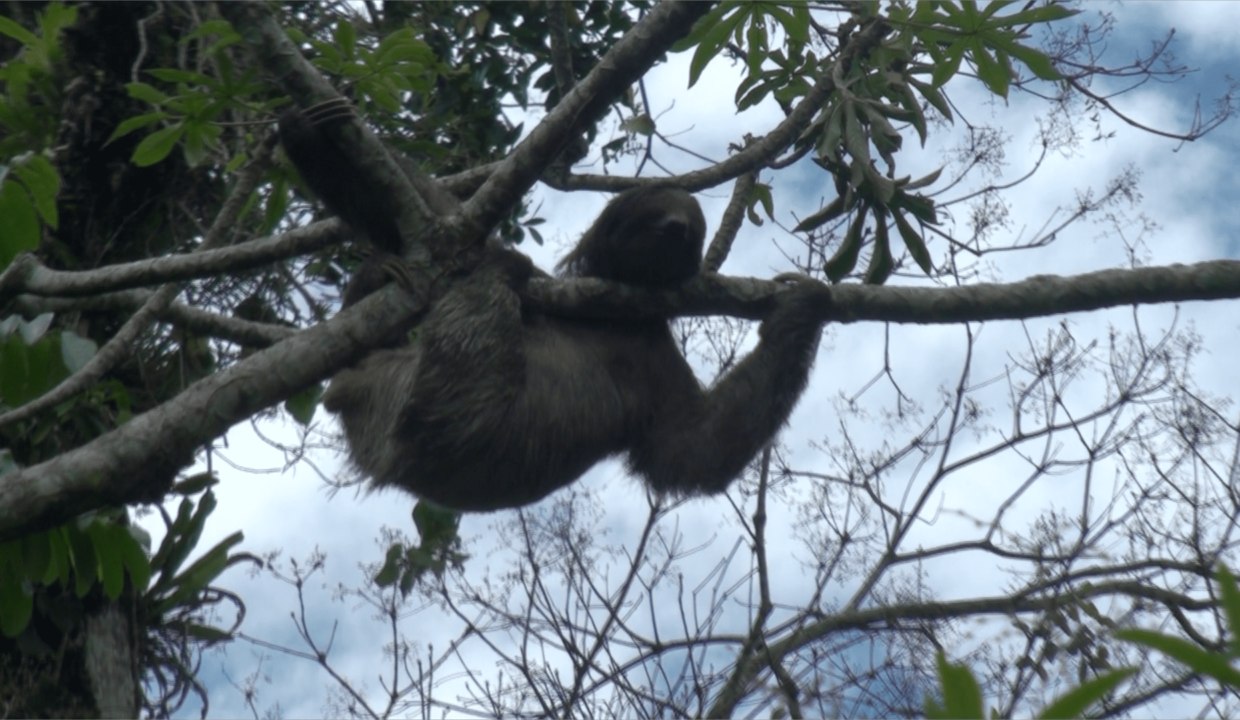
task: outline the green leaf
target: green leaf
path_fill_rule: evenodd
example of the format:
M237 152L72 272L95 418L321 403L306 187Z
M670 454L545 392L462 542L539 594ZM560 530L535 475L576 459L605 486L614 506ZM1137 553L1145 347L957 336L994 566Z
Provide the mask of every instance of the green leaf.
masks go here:
M1007 52L1025 64L1039 79L1051 81L1064 79L1064 75L1058 71L1050 57L1035 49L1014 42L1004 48Z
M384 564L374 578L374 582L380 587L388 587L395 583L400 577L401 563L405 550L402 544L397 543L390 546L386 552Z
M176 517L151 561L152 568L160 570L160 577L153 590L163 589L171 585L177 571L188 554L196 544L201 532L201 522L194 512L195 504L187 498L180 503ZM213 495L209 492L203 496L201 503L213 502Z
M948 663L945 656L940 650L937 654L937 664L943 695L942 713L931 713L928 706L927 717L960 718L984 718L980 688L968 667L962 664L957 665Z
M282 175L273 181L271 190L268 195L262 224L260 228L260 234L270 234L282 219L290 198L290 194L288 178Z
M129 574L133 586L137 592L141 593L146 591L149 585L152 572L150 560L140 539L134 535L135 527L123 528L129 536L128 542L118 542L122 562Z
M0 563L0 632L7 637L15 637L25 629L31 618L33 609L33 594L26 589L28 584L12 570L8 563Z
M893 204L893 208L900 207L905 209L925 224L938 225L934 203L931 199L918 195L902 194Z
M1228 656L1208 651L1186 640L1145 630L1135 629L1128 629L1115 632L1117 637L1155 649L1182 663L1191 669L1210 676L1233 688L1240 688L1240 672L1231 667Z
M52 228L58 228L58 218L56 200L60 187L60 179L55 169L44 155L32 155L26 163L17 164L14 169L34 199L35 206L44 222Z
M177 124L158 130L147 137L138 145L133 154L132 161L140 167L149 166L164 160L180 139L185 129L182 123Z
M235 532L216 545L188 567L171 584L176 589L156 607L161 612L166 612L185 603L191 599L196 597L212 583L229 564L228 550L243 541L244 537L241 532Z
M980 40L975 38L971 44L972 56L977 68L978 76L993 93L1007 99L1010 80L1010 73L990 53Z
M133 131L159 122L169 117L168 112L158 111L159 112L150 113L127 119L119 124L107 141L109 143Z
M911 190L926 187L934 183L940 176L943 169L941 166L940 168L925 176L915 181L910 182L903 186L903 190Z
M41 581L49 573L52 563L52 553L50 535L50 531L41 531L24 537L20 540L21 554L26 577L35 581Z
M720 20L735 4L734 2L723 2L696 21L689 34L672 45L670 51L674 53L679 53L699 44L707 34L717 27Z
M209 471L205 471L176 482L170 492L184 496L194 495L216 485L219 481L214 472Z
M1089 708L1108 694L1123 681L1137 672L1137 668L1127 668L1113 671L1093 679L1069 691L1046 707L1038 717L1053 720L1084 717Z
M931 275L932 265L924 240L898 210L893 210L892 215L898 230L910 254L918 265L927 275Z
M1047 23L1062 20L1080 13L1082 9L1073 9L1061 4L1049 4L1030 8L999 18L991 24L995 27L1013 27L1019 25L1042 23Z
M185 146L184 151L187 162L191 167L198 167L213 147L222 130L218 125L196 119L185 122Z
M1229 648L1233 657L1240 656L1240 612L1240 589L1237 589L1237 584L1226 565L1220 563L1216 575L1216 580L1219 586L1221 598L1220 603L1226 614L1229 633Z
M941 92L938 87L927 84L909 77L909 83L918 90L927 101L946 119L950 122L954 122L954 118L950 106L947 102L945 97Z
M340 20L337 24L334 33L334 41L338 47L342 50L345 58L353 58L356 42L356 31L353 25L346 20Z
M724 20L723 14L736 9L735 4L724 2L702 18L698 23L711 22L708 28L702 37L690 65L689 87L693 87L710 61L720 53L731 33L737 29L745 14L738 11Z
M932 74L932 85L936 88L940 88L949 80L957 75L964 56L965 47L962 42L955 42L943 52L941 57L934 59L936 60Z
M763 224L762 219L756 215L755 208L757 204L761 204L766 215L770 219L774 220L773 211L774 213L772 190L770 184L759 183L755 183L751 191L748 206L748 213L750 221L754 224L759 226Z
M200 85L210 87L215 87L219 84L217 80L211 76L200 73L172 68L155 68L144 71L160 80L171 83L184 83L190 85Z
M117 600L124 586L124 573L123 554L119 543L126 539L132 542L124 528L115 524L96 520L87 529L87 533L93 544L99 567L99 578L102 583L105 595L110 600ZM114 531L119 531L123 538L119 538Z
M793 232L802 232L814 229L823 225L839 217L848 209L845 206L843 197L837 196L838 197L822 209L804 219L794 228Z
M248 155L244 152L240 152L231 158L224 169L225 174L231 174L236 171L239 167L247 161Z
M75 593L78 598L84 597L94 584L98 574L98 559L95 554L94 545L87 534L79 526L80 520L66 524L65 529L70 551L70 555L75 583Z
M28 194L21 184L13 180L5 180L0 185L0 269L6 268L19 253L36 249L39 245L41 234L35 208Z
M154 105L161 105L168 101L168 96L164 93L153 86L146 83L137 82L125 84L128 94L133 98L147 102Z
M296 421L304 426L308 426L313 418L317 406L323 394L322 387L317 384L288 398L285 402L285 408Z
M25 389L28 399L33 399L42 395L53 388L58 383L53 377L53 364L59 364L59 350L57 338L53 335L41 339L27 348L28 372ZM56 361L52 361L54 350L56 354Z
M211 643L233 640L233 636L229 633L214 627L197 623L189 623L184 626L186 634L195 639Z
M6 17L0 16L0 33L11 37L24 45L31 47L38 46L42 44L41 40L17 23Z
M868 167L870 162L868 138L857 115L859 111L855 103L847 100L843 105L842 111L844 122L844 147L853 158L854 173L858 166ZM854 183L855 186L860 183Z
M875 220L875 240L872 250L871 258L863 279L864 284L877 285L883 284L890 275L894 267L894 263L889 244L888 230L886 226L886 220L881 209L876 207L873 213Z
M855 268L862 244L862 231L868 207L862 206L858 211L846 234L841 245L829 260L824 264L824 270L829 280L834 283L840 280Z
M12 334L0 350L0 398L11 407L18 407L24 404L28 400L26 388L28 375L28 350L26 345L17 334Z
M57 582L67 586L71 576L71 552L67 537L67 530L65 525L48 531L49 537L49 544L52 555L52 564L42 581L46 584Z

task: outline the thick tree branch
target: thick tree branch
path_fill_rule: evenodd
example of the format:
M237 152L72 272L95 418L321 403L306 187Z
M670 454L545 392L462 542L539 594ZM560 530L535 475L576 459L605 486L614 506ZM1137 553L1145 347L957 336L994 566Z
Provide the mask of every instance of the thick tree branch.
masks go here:
M583 129L598 118L614 99L645 74L648 70L675 42L688 33L696 20L711 9L710 3L663 2L657 5L604 55L596 67L562 99L547 116L512 152L465 205L463 214L484 227L495 227L535 183L573 137L579 137Z
M154 500L162 497L169 474L191 461L195 449L224 433L230 426L324 379L344 365L360 360L368 350L389 337L386 328L412 324L425 305L391 285L326 322L299 333L224 370L197 382L173 399L82 446L43 463L6 476L0 487L0 541L61 524L88 510L111 505Z
M367 189L374 194L383 207L389 208L406 243L404 254L409 260L425 260L427 249L452 247L452 241L464 237L482 237L489 228L461 227L459 217L443 221L455 212L458 203L450 194L411 165L403 167L356 116L351 122L327 124L321 130L346 150L357 171L364 175ZM219 9L243 37L259 62L302 107L342 98L320 72L307 61L290 41L265 5L258 3L225 3Z
M985 283L953 288L925 288L844 284L831 286L833 310L823 316L824 321L840 322L873 321L922 324L940 324L1010 319L1024 319L1128 305L1240 298L1240 261L1218 260L1192 264L1130 270L1114 269L1074 276L1039 275L1011 284ZM525 301L541 312L570 317L626 317L726 315L759 321L769 312L772 295L786 287L777 281L705 274L676 291L652 292L592 278L563 280L533 279Z
M340 242L352 236L351 231L335 219L315 223L280 235L251 241L234 246L113 265L86 271L60 271L44 267L34 255L22 254L0 275L0 306L18 294L31 294L52 297L84 297L106 292L199 278L256 268L311 252Z
M717 229L705 254L702 267L704 272L717 272L728 256L737 235L744 221L749 198L757 179L756 171L739 176L735 181L732 196Z

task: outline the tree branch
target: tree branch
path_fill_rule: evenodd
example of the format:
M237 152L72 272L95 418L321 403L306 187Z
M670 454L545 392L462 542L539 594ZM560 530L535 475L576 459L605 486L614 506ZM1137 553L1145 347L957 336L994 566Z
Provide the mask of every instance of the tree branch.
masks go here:
M246 242L234 246L113 265L86 271L60 271L45 267L33 254L22 254L0 275L0 306L17 295L24 293L52 297L84 297L106 292L212 276L224 273L251 269L311 252L341 242L351 236L351 230L335 219L314 223L280 235Z
M663 2L657 5L613 46L583 80L577 84L510 154L464 206L463 214L477 224L490 228L498 224L542 175L571 139L580 136L583 129L604 113L611 102L641 77L675 42L688 33L696 20L712 8L710 3Z

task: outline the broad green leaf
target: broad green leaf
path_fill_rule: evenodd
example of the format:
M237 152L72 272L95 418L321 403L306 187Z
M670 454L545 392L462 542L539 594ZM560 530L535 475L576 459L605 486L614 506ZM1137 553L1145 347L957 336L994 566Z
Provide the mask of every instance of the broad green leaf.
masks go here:
M120 123L109 138L108 143L133 131L161 121L169 117L167 112L159 111L130 118Z
M940 713L931 713L928 706L927 717L958 718L983 718L983 712L981 691L974 677L966 665L949 663L941 650L937 655L937 664L943 695L943 705Z
M132 161L140 167L149 166L164 160L180 139L184 131L184 126L181 122L157 131L147 137L138 145L133 154Z
M49 572L52 562L52 552L50 544L50 532L42 531L23 537L20 541L21 552L24 570L27 578L34 581L41 581Z
M390 546L386 552L384 564L375 576L374 581L379 587L387 587L393 584L399 579L401 566L400 560L404 557L404 546L398 543Z
M136 82L134 83L129 83L125 85L127 91L130 96L136 99L142 100L154 105L161 105L168 101L168 96L161 91L147 83Z
M334 33L334 41L341 49L345 57L350 58L354 57L354 51L356 43L356 31L353 25L346 20L342 20L337 23Z
M1237 587L1236 580L1225 565L1220 564L1216 573L1216 580L1220 588L1221 604L1227 618L1230 651L1233 657L1240 656L1240 613L1240 591Z
M1012 27L1018 25L1046 23L1062 20L1080 13L1082 9L1074 9L1062 4L1050 4L1029 8L997 19L992 25L996 27Z
M26 388L28 373L28 348L18 335L14 334L10 336L0 349L0 398L11 407L18 407L24 404L28 400Z
M247 161L248 155L244 152L240 152L231 158L224 169L225 174L231 174Z
M1223 654L1211 652L1183 639L1145 630L1134 629L1116 631L1117 637L1155 649L1182 663L1195 671L1208 675L1233 688L1240 688L1240 672L1230 666L1230 658Z
M980 40L975 38L971 44L972 55L977 68L978 76L989 89L995 94L1005 98L1007 97L1010 80L1010 73L990 53Z
M189 85L200 85L208 87L217 87L218 81L214 78L206 74L172 68L153 68L145 71L160 80L171 83L185 83Z
M110 600L117 600L124 586L124 575L123 552L118 537L112 530L119 530L126 540L133 541L121 526L96 520L87 528L87 533L93 545L98 562L99 574L105 596Z
M80 520L66 524L66 537L69 543L70 554L75 582L74 592L78 598L84 597L94 585L98 575L98 561L93 543L87 534L79 526Z
M308 426L313 418L314 413L323 393L321 386L317 384L288 398L285 402L285 408L296 421L304 426Z
M1051 81L1065 79L1054 65L1049 56L1035 49L1016 43L1011 43L1009 47L1004 48L1009 54L1015 57L1026 65L1034 75L1043 80Z
M840 280L855 268L862 243L862 230L869 207L863 206L858 209L855 217L844 237L842 244L824 266L824 270L829 280L834 283Z
M903 216L901 212L893 209L892 216L906 247L917 264L928 276L931 272L932 264L924 240L914 229Z
M737 29L744 16L743 12L736 12L727 18L721 19L724 12L737 9L729 3L722 3L719 7L715 8L702 19L717 18L703 36L691 61L689 83L689 87L693 87L696 83L704 69L714 57L718 55L724 46L730 34Z
M0 16L0 33L11 37L24 45L31 47L40 45L42 41L20 25L7 17Z
M21 184L11 179L7 179L0 184L0 270L8 267L16 256L22 252L35 250L39 245L41 233L35 208L28 193Z
M17 164L14 169L33 198L34 204L45 224L53 228L58 228L58 218L56 200L60 187L60 179L56 171L47 158L41 155L31 155L27 163Z
M872 248L871 258L863 279L864 284L881 285L890 275L894 266L894 262L889 244L888 231L885 218L879 208L875 208L873 213L875 220L875 241Z
M33 607L33 595L26 591L26 584L7 564L0 564L0 632L7 637L15 637L25 629L31 618Z
M837 218L847 210L842 196L836 196L838 197L822 209L804 219L794 228L793 232L801 232L814 229L823 225Z

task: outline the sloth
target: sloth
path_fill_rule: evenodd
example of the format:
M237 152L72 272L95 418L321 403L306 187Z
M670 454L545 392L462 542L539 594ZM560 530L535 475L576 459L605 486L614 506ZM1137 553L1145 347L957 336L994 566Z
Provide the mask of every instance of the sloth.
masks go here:
M704 389L679 351L666 319L569 319L522 307L521 294L534 268L526 256L511 250L491 249L473 272L455 283L430 309L410 343L378 350L333 377L322 404L342 422L353 465L377 487L400 487L439 506L458 511L487 511L528 505L571 483L604 457L623 457L629 470L657 492L688 495L723 493L786 422L806 384L815 357L829 291L813 282L777 294L755 349L708 389ZM631 189L616 196L558 267L564 276L601 278L642 287L665 289L679 286L699 273L706 227L701 207L688 192L665 183ZM331 140L314 136L322 126L293 110L293 120L280 119L282 139L304 180L326 205L362 233L390 233L391 218L372 217L358 204L363 179L344 162L325 163L312 149ZM361 299L347 288L346 305Z

